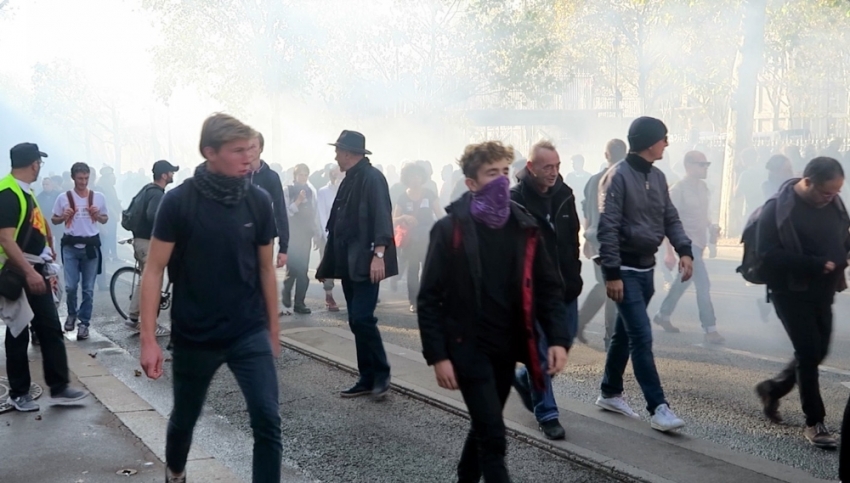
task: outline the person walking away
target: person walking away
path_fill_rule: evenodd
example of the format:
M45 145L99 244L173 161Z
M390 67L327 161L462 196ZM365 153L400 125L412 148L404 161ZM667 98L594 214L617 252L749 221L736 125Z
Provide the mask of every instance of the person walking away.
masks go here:
M526 210L510 200L510 166L514 150L496 141L467 146L459 161L471 191L449 206L448 215L437 222L432 229L418 300L418 320L424 356L429 366L433 366L438 385L447 390L460 390L471 420L471 427L464 444L457 470L458 483L479 482L482 476L487 483L506 483L511 481L505 462L507 447L503 410L511 389L516 361L525 362L536 390L544 390L544 376L538 351L541 328L548 342L547 364L550 377L563 369L572 340L566 322L563 290L559 274L548 255L538 222Z
M252 143L253 152L251 170L249 177L252 184L266 191L271 200L275 219L276 235L278 239L279 248L275 268L282 268L287 264L289 236L289 224L288 215L285 205L282 184L278 173L272 169L261 157L264 150L264 136L258 132L255 141L257 146Z
M63 224L65 229L61 242L61 253L64 269L68 315L63 329L68 333L74 330L78 321L77 340L84 340L89 338L89 328L93 307L93 293L96 276L102 273L103 257L101 251L101 240L97 224L105 224L109 218L105 197L101 193L90 190L88 186L91 169L84 163L75 163L71 169L71 177L74 183L74 189L57 198L53 208L52 222L56 225ZM78 286L81 285L82 301L77 305Z
M600 186L600 218L598 228L601 261L608 296L618 304L618 316L615 329L608 349L600 395L596 403L601 408L633 417L637 417L623 397L623 375L630 357L636 378L645 397L653 429L664 432L682 428L685 423L669 408L656 367L652 350L652 332L647 307L653 294L653 271L655 255L665 236L670 240L680 257L679 270L683 282L691 279L693 259L691 243L685 232L677 212L670 199L665 176L653 163L661 159L667 145L667 129L661 120L641 116L631 124L628 136L630 151L623 162L617 164L606 173Z
M696 286L697 302L701 324L704 331L704 342L711 344L721 344L726 340L717 332L715 314L710 293L710 282L708 272L704 262L705 249L710 245L716 245L718 229L709 219L709 189L705 181L709 164L704 154L698 151L691 151L684 156L685 177L670 188L670 198L679 215L687 235L691 239L694 258L692 280L684 281L679 277L673 283L653 321L667 332L678 333L679 329L671 323L670 318L683 294L693 281ZM664 243L668 251L665 263L672 268L675 264L675 257L672 247L669 243Z
M290 237L287 260L287 271L282 293L283 305L287 309L292 307L292 291L294 286L295 292L294 312L300 314L310 314L311 310L306 305L305 299L309 283L308 273L310 253L314 243L322 231L317 226L316 206L317 200L316 193L308 183L309 169L305 164L299 164L295 166L293 184L287 186L284 190L284 201L289 217Z
M252 478L253 483L280 483L282 455L278 380L274 359L280 352L276 278L273 260L275 225L271 201L266 192L251 184L248 178L252 159L251 143L256 134L253 129L228 115L220 113L207 118L202 127L200 149L205 161L195 169L194 176L164 195L155 221L147 263L142 282L141 321L141 365L148 378L157 379L163 375L163 354L155 335L157 314L164 271L167 267L173 287L172 324L173 337L172 368L174 406L169 419L165 445L166 483L183 483L187 481L186 466L195 425L200 414L213 376L222 364L227 364L237 381L245 399L254 439Z
M150 243L156 215L165 193L165 188L174 181L174 173L179 172L179 166L176 166L165 160L159 160L152 165L153 182L142 188L132 200L125 216L129 218L126 222L122 216L122 225L128 224L133 237L134 258L138 265L140 272L144 272L150 248ZM141 293L140 284L140 278L134 290L135 295L131 300L128 325L134 332L139 332L141 327L139 322ZM156 337L162 337L170 335L171 331L158 323L155 332Z
M340 279L347 306L349 326L355 338L359 379L353 386L340 392L341 397L349 398L370 395L375 399L384 398L390 389L390 368L374 313L378 298L380 280L399 274L393 234L392 212L388 186L385 178L369 161L371 152L365 149L365 137L359 132L343 130L335 143L336 161L345 175L333 204L329 221L327 248L315 276L322 282L328 279Z
M420 286L420 266L425 260L428 242L428 234L436 219L444 214L436 194L424 187L426 172L420 164L408 163L402 169L400 175L401 182L405 185L406 190L402 192L396 201L393 216L397 233L400 233L403 240L399 246L402 252L401 258L407 266L407 281L409 309L412 314L416 312L416 302ZM395 239L398 243L398 234Z
M566 184L571 187L575 196L577 205L583 204L585 187L592 175L591 173L584 170L585 162L584 155L579 154L572 156L571 161L573 170L565 176L565 180Z
M562 302L571 341L575 335L578 323L577 299L582 290L579 236L580 224L576 209L576 202L573 189L565 183L560 175L560 157L553 143L544 140L534 144L529 154L526 168L517 173L518 184L511 189L511 200L525 208L535 219L539 227L540 236L564 283ZM527 366L517 369L513 386L522 398L524 405L535 414L540 429L548 439L556 440L565 438L565 431L559 420L559 414L550 378L545 375L548 346L545 336L541 334L538 339L538 359L544 362L544 387L543 391L535 389Z
M846 289L844 273L850 248L850 220L839 194L844 182L844 171L836 159L822 157L811 160L804 170L802 179L794 178L786 182L774 197L766 202L758 218L757 252L761 258L770 299L794 347L794 357L779 375L756 385L756 391L762 403L764 414L773 422L782 422L778 411L780 400L798 384L802 407L806 420L803 435L814 446L833 449L838 443L825 424L826 414L819 387L819 366L828 354L833 326L832 306L836 292Z
M6 364L9 392L6 402L18 411L27 412L40 410L30 395L31 378L27 351L30 339L27 324L31 326L40 341L44 379L50 389L51 403L55 405L77 404L89 394L70 386L66 350L57 308L45 272L46 264L53 261L53 252L47 245L48 225L31 188L38 178L46 156L35 143L21 143L10 149L11 173L0 180L0 278L6 279L9 273L21 274L24 282L13 287L3 282L4 292L0 294L0 318L6 326L5 340Z
M612 139L606 145L605 156L607 163L601 171L591 177L585 185L582 206L584 218L584 237L583 252L586 257L594 261L593 267L596 279L596 283L587 296L579 309L578 319L579 325L576 339L583 343L587 343L584 333L585 328L604 306L604 345L606 353L614 332L617 316L616 303L607 296L604 277L598 257L599 253L599 241L597 237L600 214L599 199L599 186L602 179L608 169L624 159L626 155L627 149L625 142L619 139Z
M323 258L327 248L328 236L328 231L327 227L334 201L338 192L340 183L343 177L343 174L338 165L334 164L328 166L328 184L318 190L317 197L317 214L319 222L320 238L320 244L319 249ZM325 292L325 299L326 307L329 312L339 312L339 307L333 295L333 290L335 286L333 279L326 279L323 283L323 288Z

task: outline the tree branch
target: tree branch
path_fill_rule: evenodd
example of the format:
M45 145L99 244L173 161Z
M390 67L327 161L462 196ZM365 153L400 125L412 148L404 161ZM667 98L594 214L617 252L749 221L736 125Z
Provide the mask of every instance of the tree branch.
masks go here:
M0 0L0 10L2 10L8 4L10 0Z

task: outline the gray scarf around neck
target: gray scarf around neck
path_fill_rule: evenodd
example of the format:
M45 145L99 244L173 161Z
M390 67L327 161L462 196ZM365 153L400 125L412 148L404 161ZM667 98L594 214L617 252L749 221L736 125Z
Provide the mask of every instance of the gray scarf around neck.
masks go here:
M195 169L193 181L194 185L203 196L217 202L229 207L237 205L246 196L249 186L250 181L245 177L229 177L209 171L205 162L201 164Z

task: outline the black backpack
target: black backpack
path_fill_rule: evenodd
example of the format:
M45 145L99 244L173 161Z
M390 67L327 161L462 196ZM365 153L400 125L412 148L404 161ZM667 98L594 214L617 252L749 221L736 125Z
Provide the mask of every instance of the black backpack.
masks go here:
M147 206L147 192L153 188L160 189L156 184L151 183L147 185L136 195L132 199L128 208L122 211L121 225L124 229L134 233L139 230L144 219Z
M757 240L758 224L765 205L762 205L753 212L746 224L742 235L741 242L743 245L743 256L741 264L736 270L748 282L753 284L762 285L767 283L763 267L763 259L758 252L757 247Z

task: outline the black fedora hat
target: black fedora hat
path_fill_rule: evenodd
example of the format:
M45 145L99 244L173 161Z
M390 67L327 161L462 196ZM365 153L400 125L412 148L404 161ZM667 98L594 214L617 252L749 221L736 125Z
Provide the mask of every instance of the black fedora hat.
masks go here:
M365 138L361 133L354 131L343 130L336 143L329 143L329 145L334 146L340 149L354 153L361 154L372 155L371 151L365 149Z

